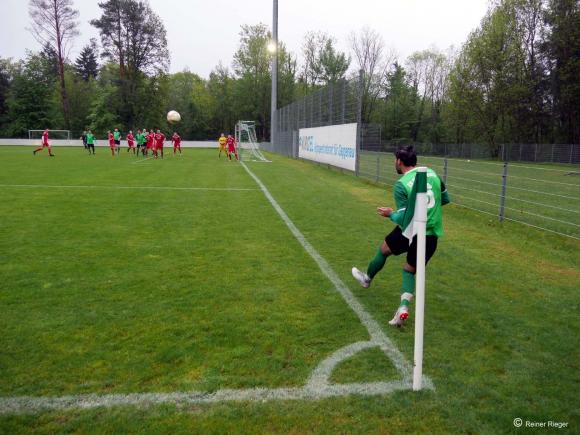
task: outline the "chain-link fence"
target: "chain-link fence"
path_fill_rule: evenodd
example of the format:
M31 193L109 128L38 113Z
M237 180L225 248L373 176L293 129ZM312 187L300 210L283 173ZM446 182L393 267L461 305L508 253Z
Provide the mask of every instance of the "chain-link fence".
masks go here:
M417 150L420 162L436 170L444 180L449 189L453 202L457 205L490 215L501 221L513 221L580 240L580 168L575 164L580 163L580 145L536 144L515 144L491 146L484 144L441 144L413 143ZM398 178L394 168L394 152L399 146L412 144L407 142L383 141L379 124L361 124L360 80L339 82L320 89L276 112L276 130L273 135L273 142L260 145L263 149L294 158L298 157L299 129L359 122L357 175L375 182L393 185Z
M512 221L579 240L580 240L580 168L572 165L536 164L517 162L502 162L485 159L471 159L433 156L420 153L418 163L434 169L445 182L454 204L489 215L500 221ZM392 153L381 152L361 151L358 176L380 184L394 185L399 177L394 168L394 157Z
M440 144L380 141L380 126L376 125L367 126L373 133L367 140L361 142L361 150L368 151L392 153L402 145L413 145L417 150L419 154L442 157L472 159L482 159L497 161L576 164L580 163L580 145L574 144L504 144L493 146L482 144L461 144L439 143Z
M355 123L359 121L358 81L341 80L320 89L291 104L276 111L276 130L273 135L273 141L268 144L263 144L262 148L274 152L291 157L297 157L298 133L300 129L305 128L329 126L338 124Z

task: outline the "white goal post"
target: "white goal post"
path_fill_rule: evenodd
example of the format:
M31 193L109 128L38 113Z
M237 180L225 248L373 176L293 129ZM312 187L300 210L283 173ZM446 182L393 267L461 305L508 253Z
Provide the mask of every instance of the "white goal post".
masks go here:
M71 144L71 134L70 130L53 130L49 129L49 140L67 140L69 145ZM41 140L44 130L28 130L30 140Z
M235 139L237 143L239 158L243 161L247 161L270 162L259 149L255 128L255 121L237 121L235 128Z

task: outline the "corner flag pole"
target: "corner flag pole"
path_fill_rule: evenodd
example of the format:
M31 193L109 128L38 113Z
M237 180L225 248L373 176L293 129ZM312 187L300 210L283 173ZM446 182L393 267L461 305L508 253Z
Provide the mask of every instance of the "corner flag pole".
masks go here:
M424 331L425 284L425 268L427 211L428 199L427 194L426 167L418 167L416 176L417 190L415 212L415 223L417 230L416 293L415 331L414 352L413 391L419 391L422 387L423 339Z

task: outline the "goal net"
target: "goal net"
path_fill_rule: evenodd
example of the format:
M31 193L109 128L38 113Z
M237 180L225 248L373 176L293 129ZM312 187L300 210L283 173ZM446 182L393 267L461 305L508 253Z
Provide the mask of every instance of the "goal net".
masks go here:
M64 140L68 141L69 146L71 142L71 134L70 130L52 130L48 129L49 136L49 140ZM44 130L28 130L30 140L34 140L40 143L44 132Z
M253 161L270 162L262 153L259 148L255 128L255 122L251 121L238 121L235 127L235 138L237 143L240 160L245 161Z

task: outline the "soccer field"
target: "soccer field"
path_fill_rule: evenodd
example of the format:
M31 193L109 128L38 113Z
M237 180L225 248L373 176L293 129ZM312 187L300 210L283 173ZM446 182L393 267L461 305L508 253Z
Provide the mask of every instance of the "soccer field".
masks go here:
M579 242L496 219L452 205L444 208L445 235L427 271L424 371L428 388L418 394L408 390L413 348L413 317L403 329L389 329L388 322L398 304L403 258L390 258L370 289L362 289L349 275L353 264L364 268L392 224L376 216L375 206L393 204L391 190L305 162L269 155L273 163L238 163L217 159L217 150L185 149L183 157L154 160L125 154L115 158L100 148L94 157L77 148L56 149L56 158L32 154L29 147L0 147L0 218L0 432L247 432L456 432L501 433L515 431L513 419L566 422L569 430L578 431L579 347Z

